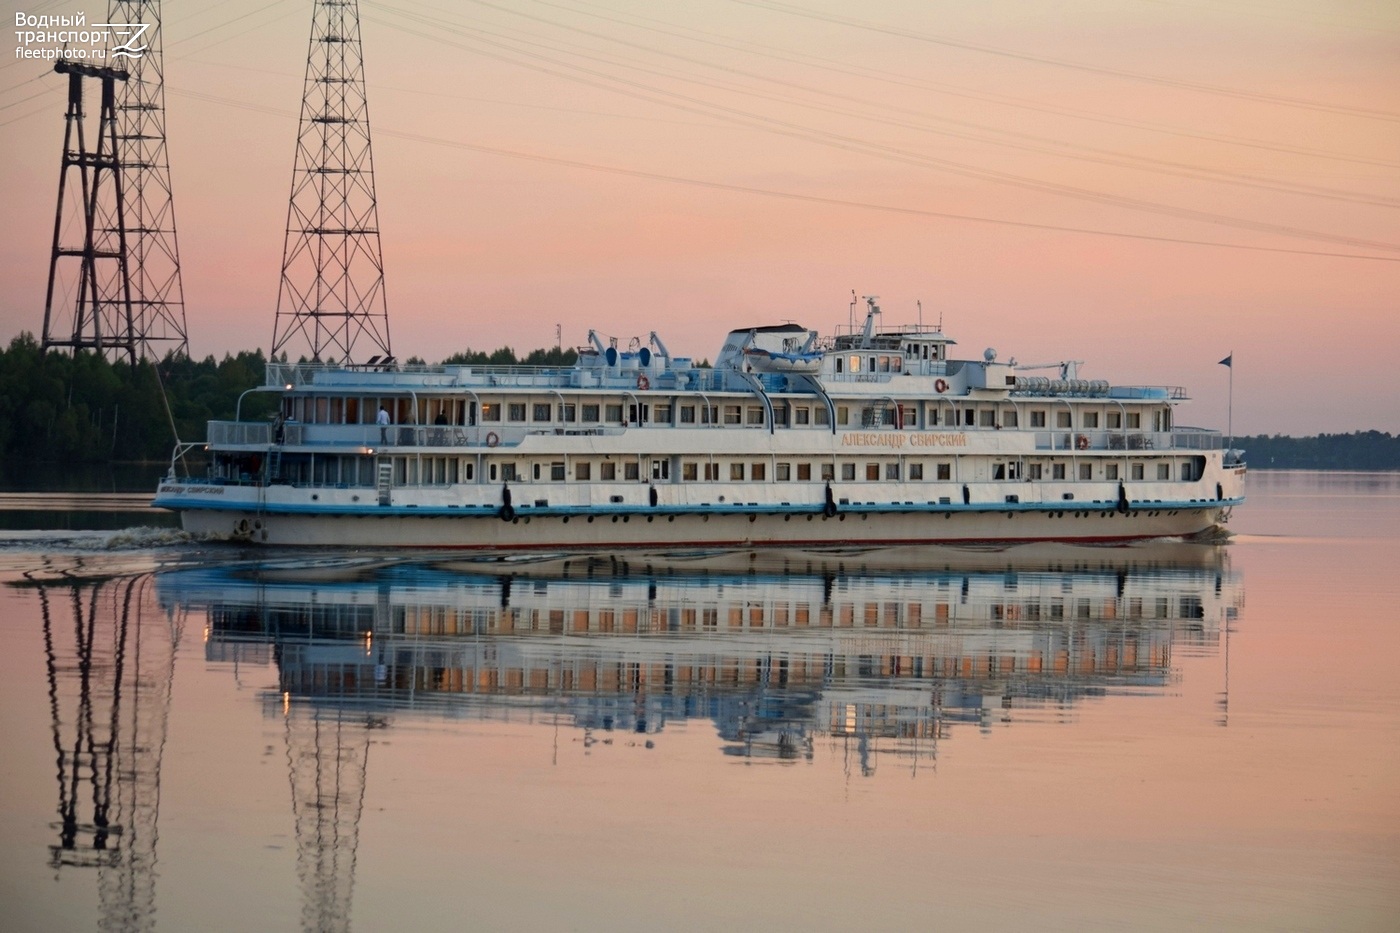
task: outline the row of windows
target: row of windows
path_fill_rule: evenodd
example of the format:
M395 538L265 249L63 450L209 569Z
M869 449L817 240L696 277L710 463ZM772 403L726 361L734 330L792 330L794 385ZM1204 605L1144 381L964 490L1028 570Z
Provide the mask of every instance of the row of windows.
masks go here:
M779 461L723 462L685 460L679 465L682 482L767 482L769 477L778 482L843 481L952 481L952 463L886 461L823 463ZM294 484L322 486L374 486L374 458L349 455L319 455L309 458L289 458L281 464L280 480ZM470 457L393 457L392 476L394 485L449 485L476 480L476 461ZM571 464L574 482L641 481L644 464L636 460L616 461L574 460ZM511 462L488 464L488 481L567 482L569 472L563 460L522 466ZM1022 464L1019 460L992 464L992 480L1067 480L1069 465L1063 462ZM1148 464L1130 463L1125 477L1120 463L1102 463L1102 480L1145 480ZM671 480L671 460L651 458L646 478L655 481ZM1181 481L1199 479L1200 465L1186 459L1178 464L1177 473ZM1171 481L1174 464L1165 461L1154 464L1155 480ZM1077 479L1091 482L1095 477L1095 463L1080 462Z
M482 402L458 398L419 398L415 410L414 399L399 397L293 397L284 400L283 416L303 423L342 424L374 424L382 407L393 424L452 424L499 423L570 424L712 424L765 426L765 408L759 405L596 402ZM959 406L949 403L925 405L882 404L852 409L849 405L836 406L837 424L844 426L857 423L863 426L1019 428L1022 412L1016 406ZM1079 410L1078 425L1070 409L1033 409L1026 412L1030 429L1050 428L1073 430L1142 430L1143 412L1115 410ZM776 401L772 411L776 426L830 425L826 406L806 406ZM1170 430L1170 409L1154 409L1153 430Z

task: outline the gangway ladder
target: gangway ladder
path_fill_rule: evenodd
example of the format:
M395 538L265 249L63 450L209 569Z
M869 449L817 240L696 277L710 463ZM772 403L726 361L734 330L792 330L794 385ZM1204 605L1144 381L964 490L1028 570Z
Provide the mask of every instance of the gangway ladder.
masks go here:
M267 462L267 474L268 484L281 479L281 469L282 449L279 445L270 449Z
M392 463L386 459L378 463L377 485L379 506L390 506L390 501L392 478Z

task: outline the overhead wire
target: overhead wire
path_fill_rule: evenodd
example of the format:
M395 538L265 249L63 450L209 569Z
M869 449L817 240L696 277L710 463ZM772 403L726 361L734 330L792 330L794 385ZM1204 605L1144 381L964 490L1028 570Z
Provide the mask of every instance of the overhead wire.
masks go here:
M1169 205L973 166L942 158L910 152L837 133L815 129L781 119L708 101L675 91L670 91L581 65L567 63L509 43L521 40L498 39L483 30L469 29L441 20L379 5L378 10L391 9L408 20L462 36L469 31L478 46L464 46L438 33L423 32L394 22L374 21L425 39L511 62L522 67L666 106L709 115L752 128L903 163L934 168L955 174L1075 199L1226 226L1369 249L1400 250L1400 245L1357 237L1351 237ZM654 69L602 59L583 53L571 53L583 58L657 75ZM512 58L502 51L532 59L540 65ZM705 84L700 79L688 78L691 82Z
M600 164L517 150L489 146L379 127L374 130L375 135L594 172L779 199L906 215L1083 235L1257 252L1383 262L1400 262L1400 257L1284 247L1166 236L1054 224L1048 224L827 197ZM295 112L166 85L170 94L295 120L299 116Z

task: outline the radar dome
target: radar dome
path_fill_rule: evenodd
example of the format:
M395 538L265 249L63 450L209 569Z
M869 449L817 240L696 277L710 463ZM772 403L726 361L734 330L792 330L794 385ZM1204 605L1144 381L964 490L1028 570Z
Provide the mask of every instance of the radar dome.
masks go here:
M997 355L995 348L987 348L984 352L984 359L988 362L995 362Z

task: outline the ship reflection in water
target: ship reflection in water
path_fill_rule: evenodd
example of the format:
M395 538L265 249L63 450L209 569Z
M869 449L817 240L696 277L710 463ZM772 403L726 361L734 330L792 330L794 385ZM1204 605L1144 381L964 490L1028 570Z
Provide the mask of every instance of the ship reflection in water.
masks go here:
M1176 543L1154 547L1105 549L1028 546L993 552L920 551L921 569L901 569L899 555L751 554L617 560L579 558L510 563L344 561L276 563L165 574L158 581L160 599L172 611L207 612L206 657L211 661L277 662L278 692L264 695L268 711L280 715L298 707L347 712L378 728L403 715L546 722L585 730L585 742L622 732L644 741L678 720L711 719L727 756L779 761L811 759L821 738L841 739L870 774L876 752L915 761L936 756L937 743L961 724L989 726L1112 692L1152 693L1172 683L1174 648L1213 650L1242 601L1242 589L1221 548Z

